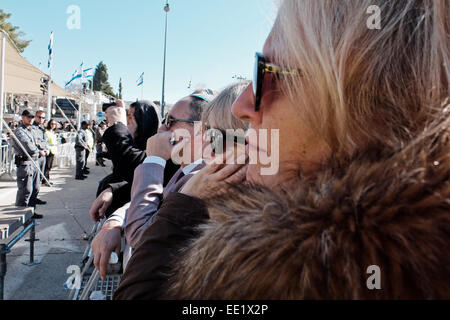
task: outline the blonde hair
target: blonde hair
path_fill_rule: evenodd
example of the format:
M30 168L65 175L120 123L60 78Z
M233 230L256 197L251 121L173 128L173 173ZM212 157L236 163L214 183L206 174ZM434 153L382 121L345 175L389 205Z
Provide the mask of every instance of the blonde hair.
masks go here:
M421 0L399 1L377 0L320 1L312 0L282 0L272 33L269 37L275 52L274 62L283 66L301 70L301 75L281 76L280 88L298 108L300 117L318 136L325 140L335 154L350 156L356 152L376 147L389 152L398 148L422 130L442 108L441 105L450 92L450 0ZM377 5L381 13L381 29L368 29L367 22L371 15L367 10L372 5Z
M233 129L239 129L248 130L248 123L237 118L232 114L231 109L233 104L239 96L245 89L248 86L249 82L238 82L228 86L220 92L214 100L212 100L202 114L202 123L207 124L212 118L215 123L214 128L222 130Z

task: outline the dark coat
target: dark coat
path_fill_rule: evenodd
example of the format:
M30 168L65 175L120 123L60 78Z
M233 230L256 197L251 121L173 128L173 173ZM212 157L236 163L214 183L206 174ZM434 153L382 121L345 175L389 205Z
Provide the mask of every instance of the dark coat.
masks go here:
M99 185L97 192L97 196L108 187L112 188L114 193L113 202L107 210L106 215L108 217L116 210L130 201L131 186L133 181L134 170L139 164L143 162L146 156L145 151L137 148L131 134L126 126L119 122L108 128L103 135L103 140L108 151L108 155L112 162L113 166L113 172L102 180Z
M164 287L167 282L167 275L170 270L170 265L173 259L177 254L178 250L183 247L188 239L192 239L197 235L195 226L207 220L208 216L206 207L203 201L178 193L170 193L163 202L153 222L142 235L141 240L127 265L126 269L119 286L114 295L114 299L130 300L135 299L155 299L162 296L164 292ZM178 215L179 212L183 212L183 215Z
M143 240L130 261L116 298L151 298L156 297L185 299L450 299L450 150L448 130L449 124L447 120L426 130L412 141L399 147L397 151L389 154L381 152L364 152L341 164L331 160L312 177L298 179L287 191L279 192L261 187L237 187L234 193L209 202L209 220L195 228L204 215L204 210L192 211L202 207L192 199L179 200L169 212L169 216L159 216L160 220L165 219L165 226ZM381 289L370 290L366 284L372 275L367 269L374 265L380 268ZM146 270L154 270L159 283L152 283ZM160 236L170 241L158 242ZM156 286L158 292L150 292Z
M108 151L108 155L113 164L113 173L102 180L97 191L97 196L106 188L111 187L114 193L113 202L106 212L107 218L116 210L130 201L131 188L136 167L144 161L146 157L145 144L137 145L128 129L124 124L119 122L108 128L103 135L102 139L105 144ZM178 170L179 166L172 163L172 161L168 161L164 173L164 185L168 182L175 172Z

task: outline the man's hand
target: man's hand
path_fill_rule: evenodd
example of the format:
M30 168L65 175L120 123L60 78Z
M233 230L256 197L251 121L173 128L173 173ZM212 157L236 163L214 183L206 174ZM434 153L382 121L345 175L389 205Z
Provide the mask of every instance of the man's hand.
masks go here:
M159 133L153 136L147 140L147 145L146 152L147 156L157 156L162 158L166 161L171 158L171 154L173 146L170 144L170 140L172 137L172 132L168 131L167 132Z
M204 199L217 195L226 193L230 185L242 183L245 179L248 166L247 164L222 164L211 163L201 170L189 180L187 182L180 191L180 193L199 198ZM241 163L241 161L237 162Z
M50 150L45 150L45 155L48 156L50 155Z
M97 198L92 205L89 212L91 219L97 222L101 220L100 219L104 217L106 211L109 207L111 204L113 200L113 196L112 189L108 188L102 192Z
M112 252L120 253L121 243L121 226L118 222L114 221L107 221L97 235L96 235L91 244L92 252L94 256L94 263L95 267L99 270L101 279L105 280L108 269L108 263Z
M46 156L46 152L43 150L40 151L40 156L42 157Z
M117 106L115 107L109 107L106 111L106 116L107 122L109 127L113 125L117 122L120 122L127 126L127 120L126 111L124 107L122 102L119 100L116 101Z

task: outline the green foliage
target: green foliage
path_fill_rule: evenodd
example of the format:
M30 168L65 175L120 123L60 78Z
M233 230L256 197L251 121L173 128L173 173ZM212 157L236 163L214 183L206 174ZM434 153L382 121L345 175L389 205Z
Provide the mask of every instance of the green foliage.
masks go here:
M113 90L108 81L109 76L108 75L108 69L106 65L105 65L102 60L97 66L94 74L93 81L93 90L96 91L100 91L117 98L117 97Z
M31 40L30 41L24 40L21 38L25 35L23 32L19 31L19 27L15 26L5 20L10 19L11 15L12 14L5 13L1 8L0 10L0 29L3 29L9 36L16 46L18 50L22 53L26 47L30 44Z

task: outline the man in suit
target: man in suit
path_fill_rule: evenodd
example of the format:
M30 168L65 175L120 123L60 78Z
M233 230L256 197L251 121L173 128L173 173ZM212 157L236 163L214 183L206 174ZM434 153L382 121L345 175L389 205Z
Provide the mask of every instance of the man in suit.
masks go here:
M146 149L147 157L135 170L130 203L113 213L104 224L100 232L92 242L92 247L94 255L94 264L100 272L100 277L105 278L110 255L112 251L119 252L122 228L127 243L132 249L137 245L143 233L152 222L162 201L172 192L178 192L189 179L205 166L202 156L202 133L201 126L195 126L195 122L201 120L201 115L203 110L214 96L206 93L194 94L184 98L177 102L166 116L157 134L148 140ZM173 149L178 150L178 154L183 160L180 167L163 190L164 172L166 162L173 154Z

